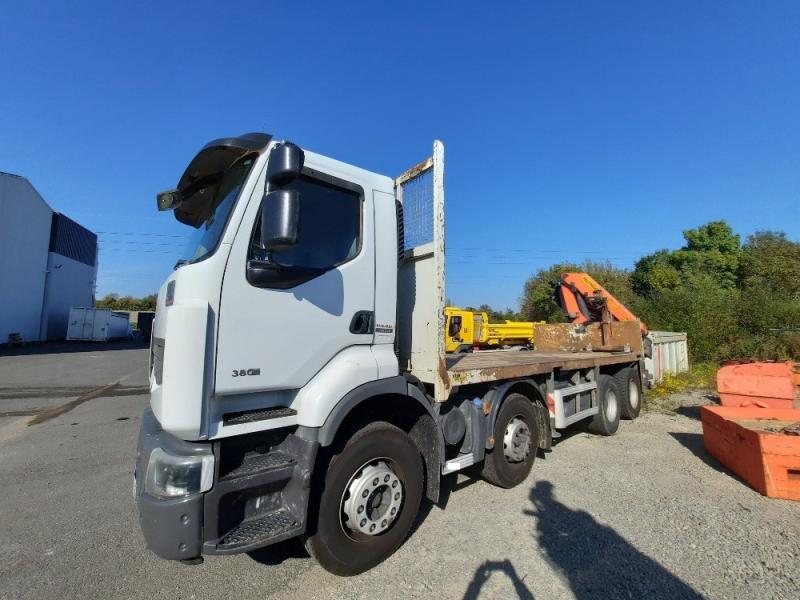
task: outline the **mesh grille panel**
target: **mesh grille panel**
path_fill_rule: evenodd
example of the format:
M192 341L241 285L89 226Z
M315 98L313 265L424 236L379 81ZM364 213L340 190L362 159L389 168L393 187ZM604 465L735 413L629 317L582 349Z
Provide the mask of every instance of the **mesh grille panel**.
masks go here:
M433 169L429 169L402 184L403 214L404 244L404 251L413 248L433 242L434 225L433 220Z

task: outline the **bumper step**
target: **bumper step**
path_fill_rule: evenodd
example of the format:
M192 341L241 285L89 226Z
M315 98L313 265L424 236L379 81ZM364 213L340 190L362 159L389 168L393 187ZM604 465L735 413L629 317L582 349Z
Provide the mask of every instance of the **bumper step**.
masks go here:
M241 551L246 548L256 548L294 536L301 532L301 526L297 519L284 507L256 518L243 522L225 535L217 546L217 552L223 553L228 551L232 552Z
M227 481L251 476L265 472L272 471L288 467L293 467L295 463L294 459L280 452L272 452L263 454L254 454L247 456L241 464L230 471L220 478L220 481Z
M222 494L245 488L250 488L260 485L288 480L293 476L296 462L292 457L279 452L272 452L264 454L251 454L245 457L242 463L220 477L217 487Z

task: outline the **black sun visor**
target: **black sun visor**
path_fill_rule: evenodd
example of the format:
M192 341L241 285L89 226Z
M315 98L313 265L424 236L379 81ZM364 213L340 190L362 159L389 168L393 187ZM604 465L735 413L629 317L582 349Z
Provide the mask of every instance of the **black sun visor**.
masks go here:
M249 133L238 137L223 138L210 142L198 153L185 170L177 186L182 202L174 211L175 216L178 221L196 228L204 222L211 209L211 205L217 193L217 189L226 171L238 160L247 154L264 152L272 138L272 135L261 133Z

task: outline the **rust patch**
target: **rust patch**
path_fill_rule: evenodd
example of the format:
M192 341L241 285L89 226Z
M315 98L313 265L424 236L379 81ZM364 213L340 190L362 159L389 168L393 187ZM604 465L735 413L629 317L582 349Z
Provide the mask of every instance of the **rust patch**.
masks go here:
M400 185L416 177L433 166L433 160L432 157L424 160L412 167L396 178L395 185Z
M639 323L634 321L627 322L597 323L591 323L584 325L578 325L570 323L540 325L535 330L535 346L537 350L567 352L586 352L607 351L611 349L615 351L629 351L639 354L643 354L642 338Z
M549 373L556 369L564 369L568 370L583 369L610 364L622 364L636 361L639 357L635 353L572 352L546 353L535 350L531 352L517 353L488 353L484 356L479 353L469 355L451 365L450 378L455 385L464 385L527 377L534 375Z
M448 399L452 385L450 375L448 371L445 359L441 356L438 361L438 366L437 368L439 381L441 384L441 398L436 398L436 401L443 402Z
M455 385L461 385L470 383L470 376L469 372L455 372L449 373L449 375Z

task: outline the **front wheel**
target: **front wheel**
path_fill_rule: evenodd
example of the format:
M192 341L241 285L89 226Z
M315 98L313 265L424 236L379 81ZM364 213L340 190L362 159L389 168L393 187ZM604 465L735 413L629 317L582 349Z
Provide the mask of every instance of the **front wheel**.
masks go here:
M356 433L329 462L322 489L318 493L318 511L316 530L306 539L306 548L326 570L338 575L354 575L370 569L391 555L404 541L418 512L423 490L423 467L420 453L406 433L391 424L380 422L371 424Z
M481 474L488 481L500 487L511 488L523 482L531 471L538 447L538 438L535 410L530 399L518 393L512 393L504 400L496 419L493 433L495 441L494 447L486 454Z

